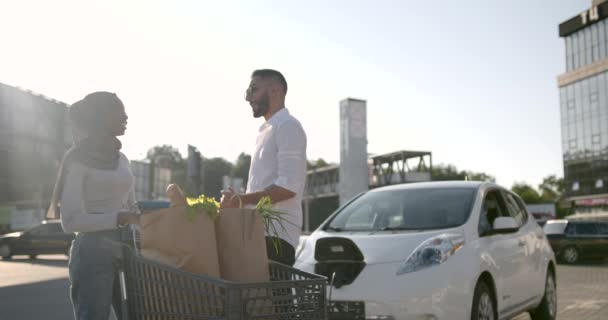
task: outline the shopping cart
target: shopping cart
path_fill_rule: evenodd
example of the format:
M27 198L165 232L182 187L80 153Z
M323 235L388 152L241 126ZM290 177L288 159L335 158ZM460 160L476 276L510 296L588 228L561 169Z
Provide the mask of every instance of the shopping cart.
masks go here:
M147 259L140 255L135 240L129 245L123 245L123 260L120 277L122 300L122 319L149 320L251 320L257 319L288 320L326 320L326 278L308 273L271 261L269 267L270 281L262 283L236 283L202 275L198 275Z

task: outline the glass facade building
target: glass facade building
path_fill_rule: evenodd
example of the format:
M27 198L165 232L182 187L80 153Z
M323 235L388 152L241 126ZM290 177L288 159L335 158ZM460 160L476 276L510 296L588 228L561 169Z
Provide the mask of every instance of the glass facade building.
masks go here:
M50 199L61 158L71 143L71 135L67 120L67 105L32 92L6 85L0 83L0 207L9 205L26 208L47 205Z
M598 61L607 57L608 57L607 43L608 35L608 20L603 20L584 28L565 37L564 36L566 53L566 71L569 72Z
M560 88L561 125L565 183L567 193L572 196L604 193L608 193L608 72L603 72L591 77Z
M565 44L566 72L558 77L560 101L561 127L565 191L570 200L605 197L608 204L608 18L608 3L595 4L590 9L559 25L560 36L564 38Z

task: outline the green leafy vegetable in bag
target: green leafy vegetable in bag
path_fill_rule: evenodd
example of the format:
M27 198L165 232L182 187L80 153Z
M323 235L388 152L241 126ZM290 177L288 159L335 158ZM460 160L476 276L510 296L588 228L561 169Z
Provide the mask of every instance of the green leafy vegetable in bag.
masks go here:
M267 196L260 199L256 206L256 211L261 215L264 227L266 234L272 237L272 243L278 255L281 247L281 243L279 237L279 231L282 231L286 233L286 229L283 223L291 223L284 216L289 214L285 212L272 209L272 205L271 198ZM281 230L277 230L277 227L274 222L276 222Z
M208 215L212 220L216 219L219 215L219 202L212 197L206 197L205 195L201 195L197 198L187 198L188 207L186 209L186 216L190 222L194 221L196 215L202 212Z

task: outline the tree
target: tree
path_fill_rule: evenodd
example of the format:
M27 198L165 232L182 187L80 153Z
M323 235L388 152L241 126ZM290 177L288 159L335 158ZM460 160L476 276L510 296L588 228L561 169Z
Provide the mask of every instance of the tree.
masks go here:
M461 180L465 180L465 175L459 172L454 165L449 165L440 164L433 167L431 172L432 180L440 181Z
M543 179L541 184L538 185L538 191L531 186L523 182L519 182L514 184L511 190L519 195L525 202L530 204L537 203L557 203L561 198L564 191L564 185L563 178L557 178L556 175L549 175Z
M541 195L541 201L546 202L557 203L557 216L562 218L572 213L569 207L562 207L560 201L563 200L564 190L564 178L559 178L555 175L549 175L543 179L542 183L538 187L540 191Z
M223 187L223 177L228 175L232 172L233 164L221 157L209 158L211 159L204 158L202 159L203 177L203 191L206 196L210 196L215 197L218 201L221 196L221 191Z
M549 175L543 179L542 183L537 187L540 191L540 196L543 202L556 202L560 200L564 191L564 183L563 178L558 178L554 175Z
M468 178L468 180L473 181L495 182L495 177L487 174L485 173L481 173L469 171L464 172Z
M523 182L517 182L512 186L511 191L519 195L526 204L535 204L543 202L539 193L531 186Z
M156 165L165 166L171 168L171 182L179 185L185 188L186 184L186 173L187 163L177 148L167 144L156 146L148 150L146 158L152 161Z
M231 176L243 179L243 185L246 186L248 181L249 172L251 163L251 156L243 152L238 156L236 163L233 167L231 171Z
M462 180L479 181L484 181L495 182L495 178L488 174L480 172L466 171L458 171L456 167L450 164L446 165L440 164L433 167L431 173L433 180L438 181Z
M330 164L325 161L324 159L320 158L316 160L307 160L307 169L310 170L323 167L330 165Z
M170 145L159 145L152 148L148 150L146 158L152 160L161 161L165 161L169 162L171 166L179 165L183 162L183 158L181 154L178 149Z
M556 204L556 213L558 218L562 218L572 213L570 208L561 206L560 204L564 191L564 185L563 178L558 178L554 175L549 175L543 179L542 183L538 187L540 191L537 191L530 186L522 182L514 184L512 191L518 194L523 199L526 204L548 203L552 203Z

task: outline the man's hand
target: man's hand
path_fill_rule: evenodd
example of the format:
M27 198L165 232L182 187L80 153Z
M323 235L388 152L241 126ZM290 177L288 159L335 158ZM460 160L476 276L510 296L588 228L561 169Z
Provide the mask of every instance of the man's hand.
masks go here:
M235 192L232 188L222 191L222 195L220 204L220 208L238 208L242 205L256 205L264 197L270 197L272 203L280 202L286 200L293 198L296 194L293 192L282 187L271 185L263 191L244 194L241 195Z
M130 224L139 224L140 222L140 215L134 212L120 212L118 215L117 219L118 221L117 222L119 226L122 226Z
M222 190L222 196L220 202L220 208L238 208L238 198L237 200L238 195L233 189L229 187L228 190Z

